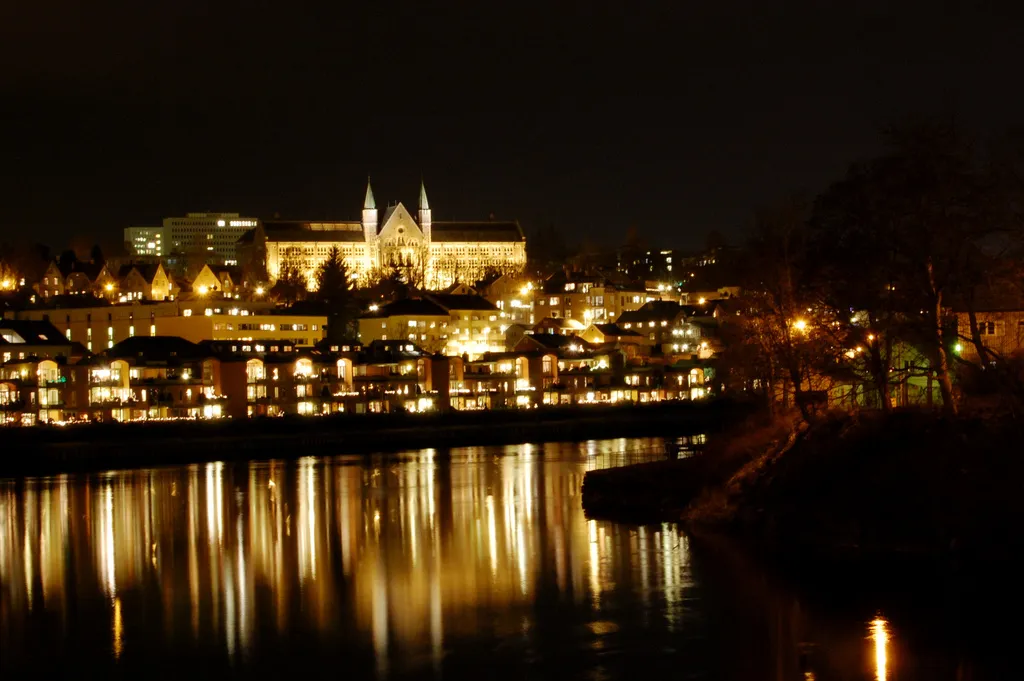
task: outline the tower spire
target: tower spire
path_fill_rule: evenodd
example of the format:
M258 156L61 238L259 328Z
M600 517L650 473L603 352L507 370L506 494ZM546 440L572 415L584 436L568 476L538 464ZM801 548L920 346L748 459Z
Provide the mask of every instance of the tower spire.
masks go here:
M372 190L369 176L368 176L366 192L364 202L364 210L375 210L376 208L375 201Z
M418 213L419 221L419 225L427 243L429 245L432 239L432 224L431 213L425 189L425 185L421 176L421 184L419 200L419 209Z
M429 205L425 189L425 185L421 177L421 185L419 199L419 210L429 210Z

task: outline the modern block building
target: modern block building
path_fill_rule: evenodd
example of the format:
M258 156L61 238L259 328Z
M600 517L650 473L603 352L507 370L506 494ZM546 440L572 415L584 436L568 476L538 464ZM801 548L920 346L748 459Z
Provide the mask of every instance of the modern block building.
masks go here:
M257 218L244 217L237 213L189 213L184 217L172 217L164 219L163 224L164 254L180 254L195 261L219 265L238 265L237 243L241 236L261 224Z
M165 229L161 226L152 226L150 227L128 227L124 229L124 240L126 251L134 257L145 258L162 258L165 254Z

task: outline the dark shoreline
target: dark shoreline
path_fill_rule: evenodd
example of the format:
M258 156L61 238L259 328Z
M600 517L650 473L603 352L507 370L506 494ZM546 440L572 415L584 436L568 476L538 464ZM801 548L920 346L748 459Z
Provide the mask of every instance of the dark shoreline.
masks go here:
M44 427L0 430L0 476L9 477L221 461L273 458L288 459L311 455L375 453L427 447L439 448L646 436L676 436L698 432L714 432L743 420L750 412L750 406L726 401L709 401L628 406L552 408L526 411L455 412L444 414L339 415L326 417L289 417L232 422L209 422L195 421L117 424L92 424L70 427Z
M681 522L691 534L731 536L763 555L796 556L813 564L877 569L896 564L941 570L947 574L986 573L998 562L1012 560L1024 543L1018 529L1024 515L1022 439L1013 414L966 414L950 420L927 410L901 410L888 415L877 412L829 415L809 426L796 420L752 421L709 444L702 454L689 459L648 463L586 473L581 497L587 517L636 523Z

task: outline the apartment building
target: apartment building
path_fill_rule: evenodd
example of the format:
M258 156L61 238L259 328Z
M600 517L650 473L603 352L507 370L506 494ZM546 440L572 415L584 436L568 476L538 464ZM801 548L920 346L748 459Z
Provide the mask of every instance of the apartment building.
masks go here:
M29 310L12 313L20 320L43 321L51 323L66 340L80 343L90 352L99 353L129 338L140 336L179 336L194 342L209 340L247 341L268 347L287 343L302 347L311 347L325 336L326 316L277 314L273 304L261 301L240 301L200 297L195 299L160 302L136 301L132 303L95 307Z
M494 304L479 296L474 295L430 293L418 298L404 299L382 306L359 319L359 338L365 344L378 340L408 340L427 352L455 356L468 355L473 358L489 351L500 351L504 349L504 332L508 324L503 314Z

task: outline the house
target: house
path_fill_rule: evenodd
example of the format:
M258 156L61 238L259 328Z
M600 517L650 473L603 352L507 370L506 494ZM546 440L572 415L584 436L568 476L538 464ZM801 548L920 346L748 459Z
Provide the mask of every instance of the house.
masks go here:
M1024 299L1014 293L984 292L978 296L973 307L978 336L985 351L995 356L991 359L1000 358L1005 359L1024 353ZM958 354L966 361L979 362L979 352L974 340L969 311L962 305L957 305L952 309L956 319L958 338L957 346Z
M602 323L619 321L619 317L623 312L639 308L654 297L649 295L643 283L633 282L617 273L580 274L574 273L552 275L534 296L535 314L539 317L547 317L572 319L585 326L591 322Z
M640 334L652 345L676 344L680 342L680 336L686 337L686 327L687 309L675 302L659 300L655 300L646 303L637 310L623 312L619 317L618 325L627 330L635 331Z
M534 325L534 294L535 288L532 282L520 275L502 274L495 274L477 283L477 288L482 296L496 306L505 316L509 323L514 323L528 325Z
M427 352L438 352L449 356L478 355L488 351L500 351L504 349L503 325L499 310L491 303L479 296L458 294L428 293L419 297L400 300L381 306L359 319L360 342L367 344L377 341L404 340L415 343Z
M172 281L167 275L161 263L154 264L133 264L123 265L119 270L117 276L117 293L119 302L126 302L138 300L153 300L160 301L169 298L172 293Z
M189 282L189 289L194 294L228 298L236 297L243 286L243 274L241 269L236 267L219 266L206 264L201 269L197 275Z
M584 324L574 319L559 317L545 317L538 322L531 330L535 333L550 333L564 335L576 335L582 332L586 327Z
M76 360L88 354L85 348L79 343L71 341L49 321L43 320L37 321L5 319L0 319L0 362L5 362L35 358L56 359L61 357Z
M611 344L623 344L646 345L650 344L645 336L637 331L625 329L621 324L592 324L580 334L580 338L594 345Z

